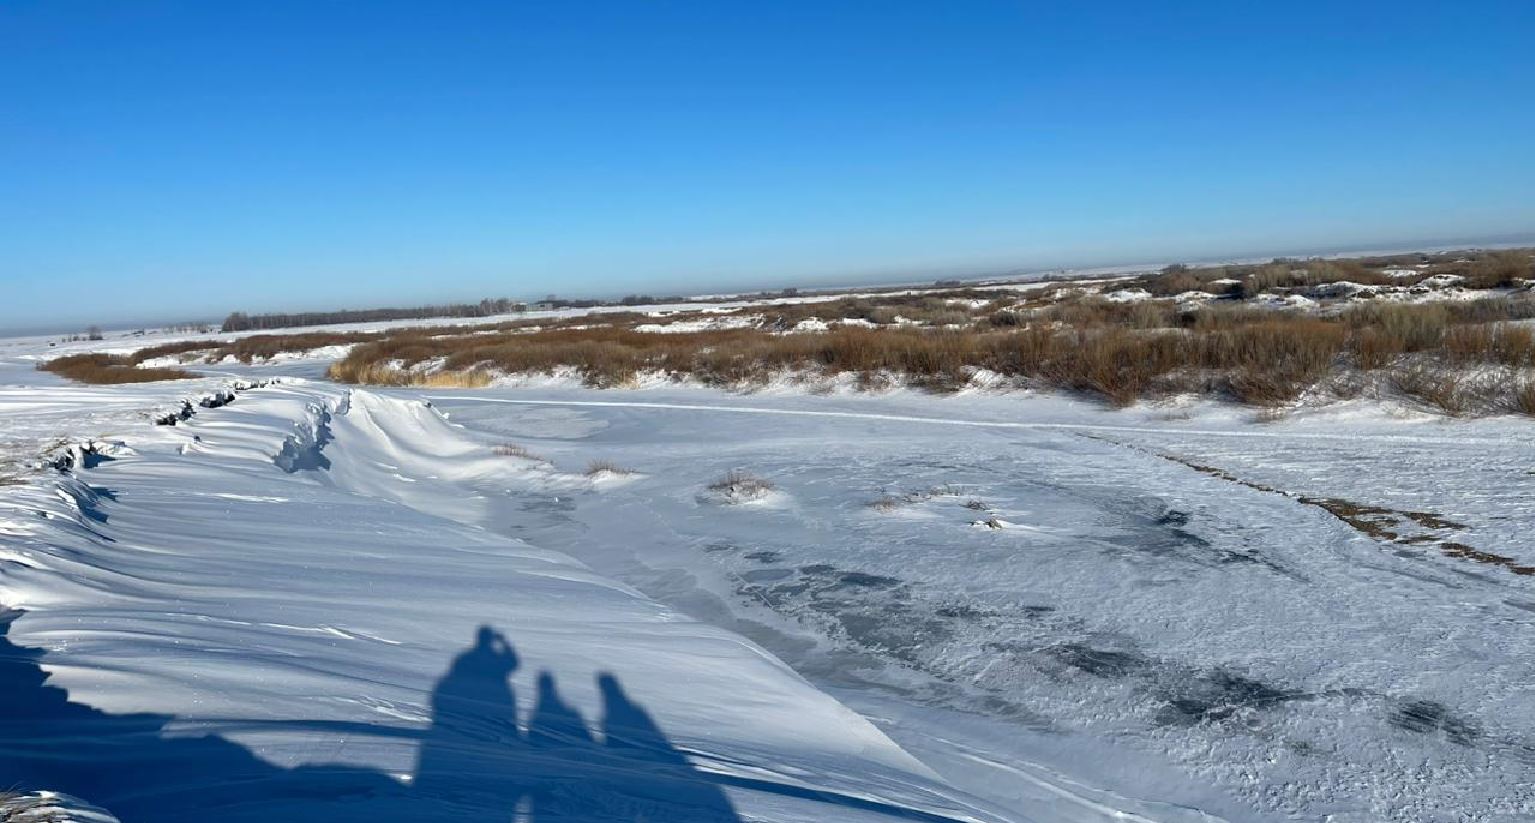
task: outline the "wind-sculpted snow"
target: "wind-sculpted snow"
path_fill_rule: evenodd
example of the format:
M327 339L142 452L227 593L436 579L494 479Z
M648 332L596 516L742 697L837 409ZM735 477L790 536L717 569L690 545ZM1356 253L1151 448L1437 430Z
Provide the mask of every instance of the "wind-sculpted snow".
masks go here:
M1008 820L954 790L871 725L738 635L688 619L564 555L426 512L471 513L487 508L463 482L549 489L593 487L591 481L489 454L420 402L294 383L266 389L172 427L154 427L143 414L119 435L134 453L63 473L41 472L3 491L5 532L0 601L8 607L0 650L0 776L22 789L62 792L106 809L123 821L422 820L509 819L519 808L528 820ZM290 444L294 453L324 456L330 468L276 464Z

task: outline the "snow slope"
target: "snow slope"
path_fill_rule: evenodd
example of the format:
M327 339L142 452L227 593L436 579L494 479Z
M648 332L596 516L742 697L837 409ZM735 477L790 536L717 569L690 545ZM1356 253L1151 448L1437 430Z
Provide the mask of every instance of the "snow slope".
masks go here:
M0 494L0 530L5 536L0 599L9 609L0 661L0 771L16 784L74 794L127 820L485 819L533 803L534 819L809 820L877 818L1003 820L952 789L868 722L741 637L683 616L561 554L429 513L467 514L485 505L449 480L543 489L590 485L528 461L484 456L421 403L312 384L287 384L246 393L230 407L203 411L183 426L125 429L115 456L67 475L41 474ZM25 403L13 396L8 414L25 416Z

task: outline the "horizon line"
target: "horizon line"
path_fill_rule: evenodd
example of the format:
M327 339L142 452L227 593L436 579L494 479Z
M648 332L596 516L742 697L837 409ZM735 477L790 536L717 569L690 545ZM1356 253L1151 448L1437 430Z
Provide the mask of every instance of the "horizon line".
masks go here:
M1251 265L1284 258L1318 259L1512 248L1535 245L1535 231L1458 238L1317 247L1138 261L1131 260L1079 262L1054 266L942 266L869 272L840 281L831 280L795 286L750 286L724 291L679 292L660 296L693 299L752 295L792 288L811 293L835 292L861 288L894 288L931 286L930 276L946 274L968 286L983 281L1040 279L1049 275L1132 274L1178 264L1201 266ZM205 318L171 318L83 321L104 331L126 331L157 329L179 325L218 325L229 314L242 311L252 315L380 309L459 304L472 301L464 298L424 302L400 301L393 305L364 305L341 308L296 308L249 311L237 307L220 310L222 316ZM0 326L0 337L39 336L83 331L79 321L62 320L31 326ZM598 294L546 292L544 296L506 295L500 296L533 305L551 293L564 299L613 301L631 295L651 296L642 291L621 294L615 292ZM924 275L922 280L897 280L880 278L913 277ZM495 299L495 295L482 295L480 299Z

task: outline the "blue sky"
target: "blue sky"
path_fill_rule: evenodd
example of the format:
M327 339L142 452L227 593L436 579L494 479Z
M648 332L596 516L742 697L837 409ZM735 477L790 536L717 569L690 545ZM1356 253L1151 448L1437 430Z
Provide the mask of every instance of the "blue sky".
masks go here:
M332 308L523 295L689 291L935 277L951 273L1390 244L1535 232L1535 2L1126 3L576 0L541 2L6 0L0 3L0 325L220 316L230 309Z

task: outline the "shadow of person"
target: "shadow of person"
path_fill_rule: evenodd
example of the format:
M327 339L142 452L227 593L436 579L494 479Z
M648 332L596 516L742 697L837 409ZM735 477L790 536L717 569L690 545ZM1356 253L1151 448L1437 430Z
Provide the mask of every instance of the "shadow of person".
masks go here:
M598 683L603 705L602 735L594 734L578 710L561 699L553 674L541 674L526 736L519 732L517 704L510 677L520 663L507 638L486 626L478 630L473 646L456 656L431 693L432 720L425 732L344 721L295 720L239 723L226 728L420 738L415 777L408 787L381 771L344 763L285 768L265 761L240 744L214 734L191 736L167 734L175 716L149 713L111 714L70 700L39 665L43 651L12 644L7 632L20 612L0 612L0 788L56 791L74 795L109 810L124 823L175 823L212 820L252 823L281 819L293 823L512 821L521 807L530 823L588 823L626 821L682 823L740 823L716 779L695 770L646 710L631 699L613 674L601 674Z
M649 712L630 698L615 675L604 671L597 678L603 705L603 772L600 793L607 806L603 820L668 821L675 823L735 823L740 820L728 798L715 782L695 769L682 752L673 746Z
M517 703L509 676L518 668L519 658L504 635L487 626L479 627L474 645L458 655L433 689L431 699L432 721L420 745L412 787L416 800L481 809L505 809L509 820L525 789L521 773L526 767L525 742L517 725Z
M535 704L528 722L527 741L530 749L529 788L529 819L538 823L604 819L590 789L600 772L596 740L579 711L564 701L558 692L554 675L545 670L539 674Z

